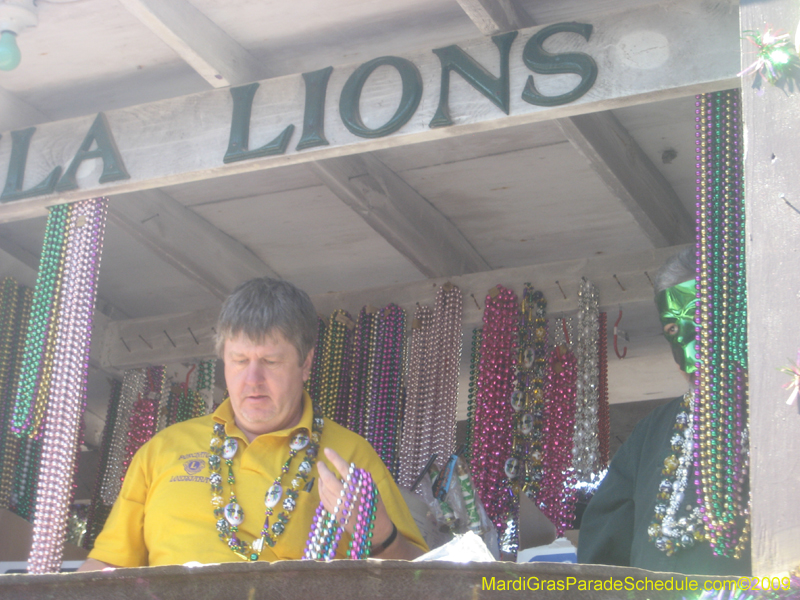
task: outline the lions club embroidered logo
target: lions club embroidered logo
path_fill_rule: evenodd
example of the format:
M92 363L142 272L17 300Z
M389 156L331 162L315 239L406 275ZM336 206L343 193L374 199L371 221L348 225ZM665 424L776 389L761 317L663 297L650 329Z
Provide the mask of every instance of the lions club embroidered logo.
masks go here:
M186 473L190 475L194 475L198 473L205 468L205 460L193 459L185 462L183 466Z

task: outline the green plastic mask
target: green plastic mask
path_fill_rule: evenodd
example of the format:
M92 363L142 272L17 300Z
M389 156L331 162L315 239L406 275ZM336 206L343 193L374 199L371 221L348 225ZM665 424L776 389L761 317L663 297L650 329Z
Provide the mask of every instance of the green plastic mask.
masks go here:
M695 310L697 301L696 294L696 281L693 279L664 290L656 296L656 302L662 324L664 328L664 335L671 345L674 357L680 368L689 375L696 371L696 363L695 344L696 337Z

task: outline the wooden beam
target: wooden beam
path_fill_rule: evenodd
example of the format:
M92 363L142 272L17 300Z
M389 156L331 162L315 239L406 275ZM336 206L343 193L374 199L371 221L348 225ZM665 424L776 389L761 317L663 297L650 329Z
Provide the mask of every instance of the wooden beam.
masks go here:
M199 284L220 299L224 299L241 282L259 276L278 276L273 270L243 245L215 227L207 221L160 190L150 190L115 198L109 204L109 221L120 227L142 244L152 250L156 256Z
M653 303L653 289L649 278L669 257L681 250L681 246L610 256L603 256L522 267L506 268L457 276L423 280L412 283L362 290L315 295L311 297L319 314L326 317L340 307L355 315L364 305L384 306L392 302L412 313L417 303L433 305L438 287L448 281L458 286L464 295L464 329L471 329L482 323L483 305L487 291L499 282L521 294L524 282L535 282L536 288L543 292L548 301L548 315L555 316L572 313L578 309L577 289L582 277L588 278L597 286L603 307L616 309L620 306L644 302ZM103 346L102 364L119 368L130 368L214 356L213 332L220 309L216 308L189 313L118 321L109 324ZM175 345L170 344L163 330L167 330ZM656 321L653 329L658 334L659 329ZM150 344L151 348L141 340L140 335Z
M487 36L528 27L534 25L533 20L520 8L516 4L515 0L457 0L460 6L482 33Z
M561 130L574 147L585 157L613 194L618 197L657 247L690 242L694 236L693 222L671 186L640 148L638 144L609 110L555 120ZM533 20L517 8L511 0L457 0L480 30L487 35L534 25Z
M687 243L694 239L694 224L686 209L669 183L641 149L638 144L610 111L596 113L555 120L570 142L587 160L613 194L620 199L654 244L658 247Z
M19 130L40 123L46 122L51 120L48 116L29 104L21 100L14 94L0 87L0 131L12 130Z
M346 128L337 109L343 87L360 65L335 68L329 79L324 124L328 144L297 150L305 119L305 79L299 74L263 81L255 95L249 134L250 149L260 148L287 130L289 141L284 153L224 163L223 159L230 142L233 102L229 90L215 90L106 112L108 126L130 178L99 181L100 159L85 159L76 175L77 188L0 204L0 223L40 214L43 206L86 198L152 188L394 147L616 108L629 104L666 99L736 87L740 68L738 48L739 26L736 14L719 14L710 3L676 0L668 12L655 5L590 18L593 32L588 41L576 34L557 34L547 39L548 53L583 52L598 62L598 76L591 90L573 102L556 106L531 105L521 95L529 77L535 77L544 94L555 96L575 90L574 76L532 74L521 58L522 47L542 28L536 27L520 32L511 47L509 74L511 95L508 115L471 86L453 85L448 100L454 126L429 127L440 101L441 62L429 49L405 56L419 70L423 85L421 103L407 123L395 133L382 137L358 137ZM40 125L30 141L24 190L42 182L56 167L68 168L97 115L84 117ZM360 97L361 114L374 128L387 122L402 93L394 68L380 68L372 74ZM477 62L498 73L498 49L490 39L483 37L460 44ZM624 54L628 46L645 35L662 40L661 52ZM8 172L11 150L10 134L0 138L0 174Z
M187 0L118 0L122 5L171 48L209 83L216 88L226 87L255 81L264 76L266 72L258 61L218 26Z
M800 224L800 181L797 176L797 166L800 155L796 141L800 112L796 94L789 95L764 81L761 93L751 87L752 75L747 75L742 82L742 118L745 125L742 143L746 151L744 170L748 315L750 458L750 477L752 528L752 571L754 576L766 577L797 568L800 563L800 512L796 508L800 491L800 400L786 404L791 392L784 387L792 382L792 377L778 369L789 366L797 359L800 325L800 313L797 309L800 286L800 274L796 262L798 231ZM762 30L765 23L796 24L800 19L800 5L793 0L758 1L741 0L741 30ZM744 65L756 60L752 42L743 38L741 52Z
M401 178L374 156L367 154L358 156L335 158L308 164L309 168L335 195L349 206L427 277L443 277L490 270L491 266L478 253L453 223ZM353 175L367 171L365 175Z

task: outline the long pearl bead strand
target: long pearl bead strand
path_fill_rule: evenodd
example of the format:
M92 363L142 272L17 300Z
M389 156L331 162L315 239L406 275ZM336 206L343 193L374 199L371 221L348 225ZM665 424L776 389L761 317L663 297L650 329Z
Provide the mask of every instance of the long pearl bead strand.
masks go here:
M68 238L58 316L58 331L54 353L51 395L46 417L47 424L43 442L41 471L33 527L33 539L29 561L29 572L38 574L59 571L66 530L68 506L72 492L72 476L74 472L80 422L85 400L91 330L107 205L107 201L102 198L75 203L71 212Z

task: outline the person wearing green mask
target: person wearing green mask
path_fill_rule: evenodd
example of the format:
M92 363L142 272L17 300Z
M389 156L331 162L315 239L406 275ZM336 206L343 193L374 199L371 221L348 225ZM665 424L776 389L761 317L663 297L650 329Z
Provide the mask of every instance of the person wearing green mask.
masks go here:
M638 423L631 435L612 458L607 474L582 515L578 548L578 563L630 566L655 571L702 575L748 575L751 571L749 546L740 559L715 556L704 536L702 515L697 505L693 481L692 448L693 393L691 389L681 398L677 398L658 408ZM695 350L697 327L696 320L695 250L691 247L670 258L654 277L655 299L664 335L671 346L674 359L691 384L698 366Z

